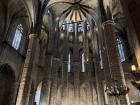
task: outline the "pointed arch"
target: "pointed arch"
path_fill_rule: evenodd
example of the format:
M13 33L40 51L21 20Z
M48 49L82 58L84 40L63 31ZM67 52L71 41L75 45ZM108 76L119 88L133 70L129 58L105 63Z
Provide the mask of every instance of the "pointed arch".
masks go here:
M14 74L13 70L10 65L6 64L2 64L0 67L0 105L13 105L11 104L15 102L15 97L16 97L14 93L15 87L15 72Z

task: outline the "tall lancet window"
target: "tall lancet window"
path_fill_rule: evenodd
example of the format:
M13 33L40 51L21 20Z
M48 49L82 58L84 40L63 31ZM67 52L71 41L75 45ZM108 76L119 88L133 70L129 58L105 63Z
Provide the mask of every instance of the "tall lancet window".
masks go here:
M81 22L78 26L78 32L83 32L83 24Z
M125 57L124 45L123 41L119 36L117 39L117 45L119 53L120 60L121 62L125 61L126 58Z
M64 24L62 26L62 30L66 30L66 28Z
M81 66L82 64L82 72L85 72L85 64L84 53L82 53Z
M68 24L68 32L74 32L73 28L73 24Z
M23 28L21 24L19 24L16 29L15 35L13 39L12 46L14 48L17 50L19 49L19 44L20 46L21 39L23 32Z
M102 60L103 56L102 58L101 48L99 51L100 59L100 68L103 69L103 58Z
M69 52L68 57L68 72L71 72L71 54Z
M68 55L68 72L72 72L72 63L73 65L72 60L72 50L70 48Z

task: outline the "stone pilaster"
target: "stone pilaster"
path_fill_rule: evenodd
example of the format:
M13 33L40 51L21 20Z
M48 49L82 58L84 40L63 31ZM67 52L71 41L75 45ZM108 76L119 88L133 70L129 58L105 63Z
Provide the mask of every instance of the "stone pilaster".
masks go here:
M28 105L28 103L29 95L28 95L31 82L32 64L33 65L35 50L36 52L36 43L38 42L37 39L37 34L33 34L29 35L29 43L28 47L25 61L22 74L21 77L21 79L19 89L17 98L16 105Z

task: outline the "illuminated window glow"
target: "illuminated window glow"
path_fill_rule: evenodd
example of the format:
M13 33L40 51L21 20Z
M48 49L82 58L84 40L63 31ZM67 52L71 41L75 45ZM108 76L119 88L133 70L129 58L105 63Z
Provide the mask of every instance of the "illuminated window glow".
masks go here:
M39 89L37 92L36 90L36 94L35 99L36 105L40 105L40 101L41 91Z
M78 26L78 32L83 32L83 26L84 25L80 24Z
M20 44L23 31L22 25L20 23L17 27L14 38L13 37L12 47L16 49L17 51L19 48L19 46Z
M73 32L73 24L68 24L68 32Z
M37 90L35 96L35 101L36 105L40 105L40 101L41 93L42 85L42 81L37 88Z
M121 39L119 38L117 38L117 44L119 45L117 45L119 53L120 60L121 62L125 61L126 57L125 59L125 55L123 43Z
M68 57L68 72L71 72L71 57L69 56L71 56L69 52Z
M82 72L85 72L85 64L84 61L85 63L84 56L84 52L82 55Z

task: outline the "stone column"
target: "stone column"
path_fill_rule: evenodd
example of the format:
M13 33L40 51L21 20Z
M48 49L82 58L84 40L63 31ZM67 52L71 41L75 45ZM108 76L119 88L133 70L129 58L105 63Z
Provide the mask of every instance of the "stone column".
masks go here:
M62 105L68 105L68 86L67 88L68 82L68 75L67 68L67 64L65 61L63 64L62 77Z
M36 92L34 88L35 88L33 82L32 82L29 93L29 100L28 105L33 105L34 101L35 101L35 98Z
M78 29L77 31L77 23L73 24L76 26L74 26L75 28L75 34L74 32L75 36L74 44L73 53L74 58L73 56L74 60L73 58L74 65L73 63L74 75L74 89L75 101L74 105L80 105L80 80L79 76L80 66L79 51L78 40L77 42L78 38L77 35L78 37L77 33Z
M66 34L66 38L65 36L64 41L63 45L64 43L62 53L63 53L62 58L62 103L60 104L64 105L68 105L68 55L69 51L68 53L69 47L68 40L69 34L68 30L65 34Z
M104 74L103 76L103 71L101 71L100 64L99 51L100 41L99 43L100 38L99 40L99 35L97 35L101 33L96 34L98 33L94 30L93 32L92 39L92 43L93 57L95 58L93 58L95 73L95 79L96 83L97 97L98 101L97 99L99 105L104 105L105 104L105 100L104 96L103 92L104 94L103 82L103 78Z
M38 42L37 39L37 34L32 34L30 35L29 36L29 43L28 47L25 61L22 74L21 77L21 79L19 89L17 98L16 105L28 105L28 101L29 97L28 92L29 94L29 90L28 90L31 83L32 66L33 65L35 50L36 52L36 43Z
M115 36L113 33L112 25L110 24L106 24L104 27L104 38L105 44L106 48L105 46L105 51L107 52L107 56L108 62L107 62L109 66L109 68L110 72L109 70L110 76L108 78L113 81L111 82L112 86L114 84L113 80L117 80L119 83L120 84L124 85L125 87L126 83L125 85L125 80L123 70L120 64L120 62L117 49L116 45L116 41ZM125 96L121 96L120 101L121 101L121 105L127 105L126 97Z
M19 87L19 83L17 82L15 82L13 90L13 98L12 105L15 105L17 96L18 89Z
M92 73L91 70L91 66L90 61L86 63L85 64L85 73L86 77L85 75L86 79L85 77L86 91L86 96L87 94L86 98L87 97L86 101L87 99L86 104L89 105L95 105L93 103L93 99L92 92L93 94L92 88L93 82L90 81L92 81L91 78ZM90 57L89 59L91 60Z
M52 55L47 55L46 60L46 65L45 66L46 70L45 68L44 78L41 91L40 105L50 105L50 96L51 88L51 84L52 80L51 82L52 75L51 71L52 73L51 69L52 63Z
M83 48L84 46L83 52L84 50L84 58L85 72L83 73L84 75L84 81L83 79L85 86L86 84L85 88L86 96L87 100L86 98L86 103L84 104L90 105L94 105L93 102L93 97L91 96L93 96L92 92L93 94L92 88L93 82L90 81L92 81L91 78L91 73L92 75L91 68L92 70L91 65L91 56L89 50L90 45L89 47L89 41L87 35L87 30L88 32L87 28L87 24L86 20L83 24L84 28L83 37L84 35L84 44Z
M52 75L51 81L52 83L50 93L50 97L51 95L50 100L50 105L56 105L57 101L56 103L57 99L57 89L58 85L57 87L58 83L57 85L58 70L60 61L56 58L53 58L52 61L52 67L51 68L52 72L51 76Z

